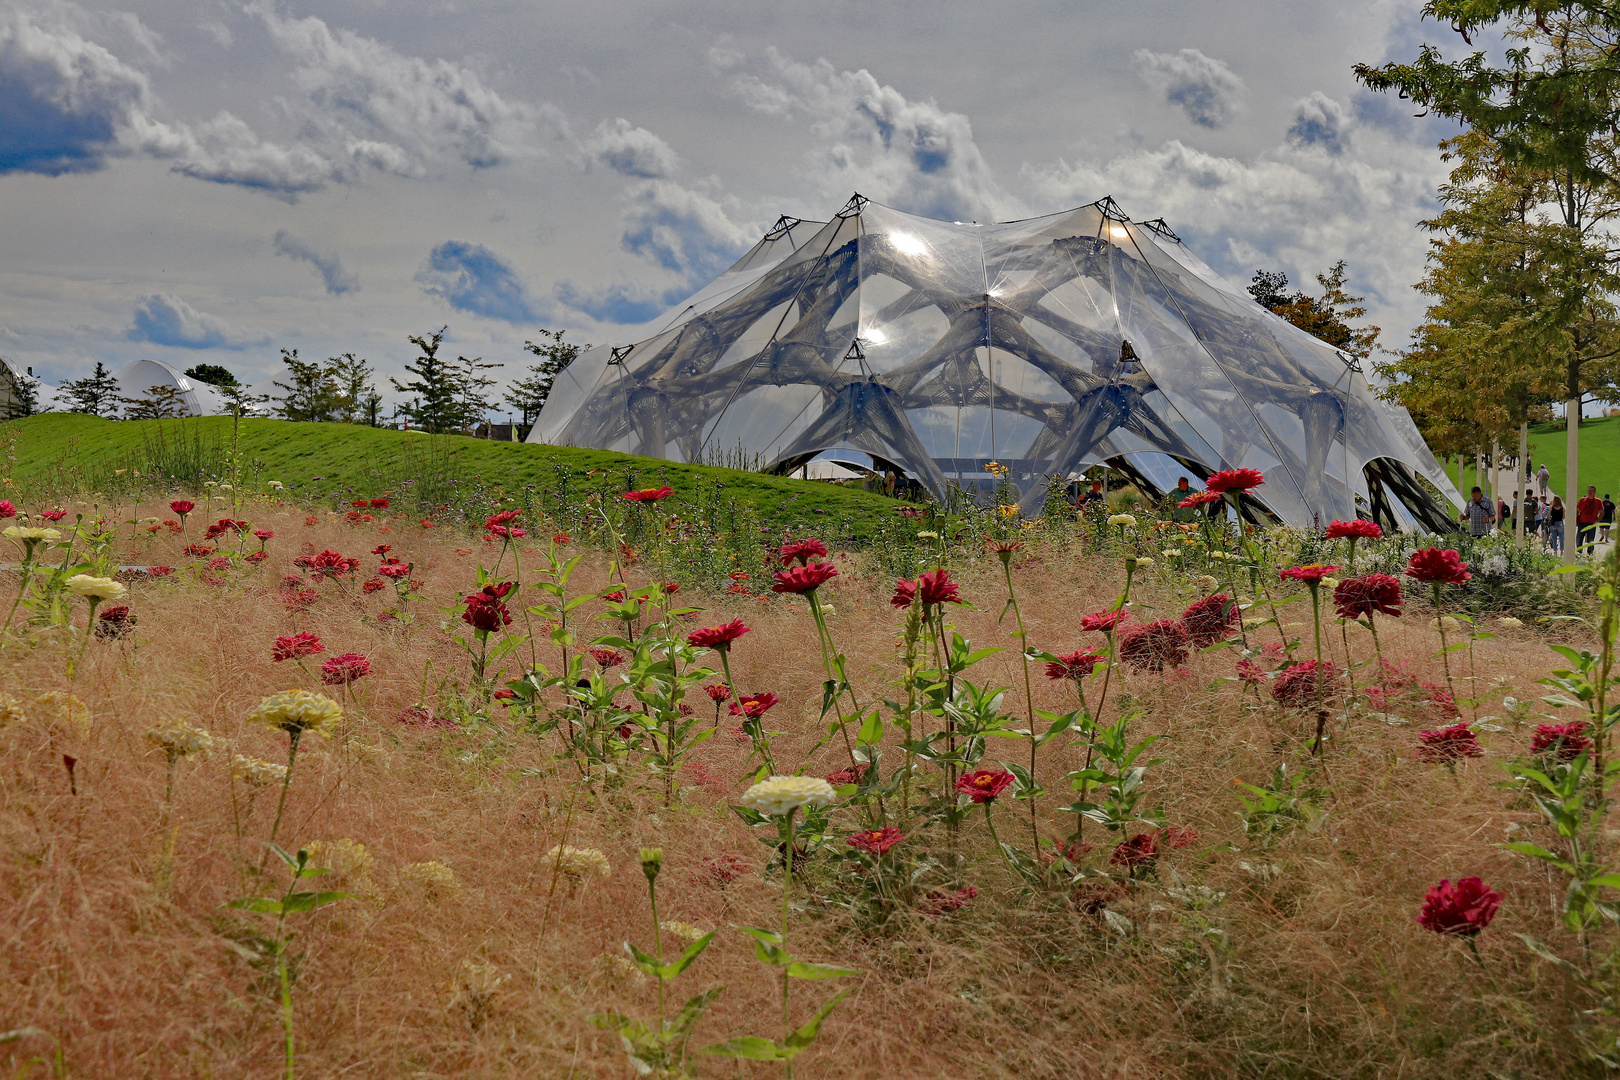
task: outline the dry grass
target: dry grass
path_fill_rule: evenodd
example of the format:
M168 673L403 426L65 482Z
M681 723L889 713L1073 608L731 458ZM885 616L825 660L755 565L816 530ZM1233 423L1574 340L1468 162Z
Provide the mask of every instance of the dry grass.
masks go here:
M221 905L267 887L254 879L275 798L261 794L236 838L246 790L229 782L231 753L285 761L285 741L243 720L263 695L308 680L268 658L271 638L303 628L373 661L341 738L305 740L282 834L293 843L357 839L376 859L356 898L323 910L300 928L296 994L301 1076L462 1077L630 1076L616 1039L585 1021L590 1012L653 1013L653 991L602 960L651 937L637 845L663 846L662 916L702 926L774 925L781 889L767 850L726 807L745 781L747 747L721 735L696 751L710 781L667 810L650 778L609 799L577 798L557 743L498 729L469 734L408 729L393 718L416 699L425 661L465 679L468 665L429 613L408 633L386 630L331 587L307 615L289 616L273 586L303 542L360 555L383 538L412 560L435 602L451 606L474 577L467 541L413 527L382 537L267 509L254 522L277 530L264 572L221 588L181 581L135 585L138 642L95 643L71 690L89 709L83 725L43 695L68 690L63 643L37 638L0 653L0 681L18 707L0 716L0 1029L39 1029L0 1048L8 1076L272 1077L280 1067L274 989L238 944L253 921ZM1514 931L1569 945L1553 919L1554 885L1500 847L1507 826L1533 817L1496 786L1525 732L1485 733L1489 757L1449 771L1413 760L1414 726L1392 727L1360 715L1336 735L1320 776L1323 815L1264 852L1242 834L1235 781L1262 782L1281 761L1300 767L1306 733L1299 718L1242 703L1229 652L1194 657L1188 677L1129 676L1146 712L1138 731L1165 734L1147 785L1171 822L1201 834L1115 907L1137 927L1125 936L1063 898L1022 896L971 816L963 829L976 907L942 919L911 915L875 934L837 904L842 888L822 857L813 861L793 947L800 955L859 968L855 991L797 1067L800 1077L1009 1077L1034 1078L1556 1076L1576 1070L1570 990L1549 966L1529 960ZM755 629L733 652L739 684L780 693L778 761L796 767L816 740L821 668L808 612L781 602L706 598L714 618L744 617ZM1033 644L1061 652L1084 644L1077 620L1113 600L1118 568L1046 550L1015 571ZM678 998L724 982L697 1042L773 1030L777 988L740 933L729 931L674 986ZM865 700L892 693L899 668L887 584L847 571L832 592L832 625ZM1485 967L1412 919L1429 884L1480 873L1508 899L1480 943ZM173 883L161 888L163 759L142 741L144 729L171 716L206 728L230 746L177 769ZM1478 648L1492 713L1504 692L1529 696L1551 655L1523 630ZM1008 646L998 565L961 569L973 609L952 614L975 643ZM542 855L561 841L606 851L614 874L577 895L555 888ZM1426 619L1383 623L1385 651L1438 680ZM463 990L469 960L509 974L480 1018ZM433 859L452 867L460 889L432 895L401 877L400 867ZM703 877L702 861L731 853L757 869L722 887ZM975 669L975 678L1022 688L1015 652L1003 652ZM1165 891L1179 882L1225 893L1218 906L1195 912ZM1028 813L1022 803L999 810L1003 839L1028 846ZM707 1058L703 1076L767 1076L777 1070ZM1035 707L1068 708L1063 688L1038 677ZM830 743L804 766L814 774L838 768L842 751ZM1049 778L1076 758L1060 741L1042 753ZM1142 597L1174 614L1185 601L1149 585ZM579 588L602 588L603 567L587 562ZM1067 832L1070 820L1042 814L1047 836ZM73 794L62 755L77 758Z

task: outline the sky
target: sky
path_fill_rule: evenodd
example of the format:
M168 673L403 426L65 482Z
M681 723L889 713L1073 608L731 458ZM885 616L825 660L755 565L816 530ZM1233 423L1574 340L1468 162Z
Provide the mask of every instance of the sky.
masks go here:
M1062 0L783 3L626 0L350 0L67 3L0 0L0 353L52 384L136 359L219 364L268 393L286 347L306 359L353 352L374 364L385 399L416 352L406 339L447 327L445 351L505 364L495 375L520 378L540 328L597 346L639 341L637 327L720 273L782 215L825 221L857 191L893 208L950 220L1010 220L1067 210L1110 195L1136 221L1161 217L1213 268L1245 284L1258 266L1283 271L1299 286L1341 258L1389 348L1400 348L1424 310L1418 293L1435 193L1447 170L1435 145L1449 130L1400 101L1358 88L1351 65L1413 58L1422 42L1463 49L1450 29L1421 21L1416 0L1361 3Z

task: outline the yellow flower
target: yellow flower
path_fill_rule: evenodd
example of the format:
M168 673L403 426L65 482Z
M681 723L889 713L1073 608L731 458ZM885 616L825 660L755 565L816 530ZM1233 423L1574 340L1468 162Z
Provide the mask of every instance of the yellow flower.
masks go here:
M773 776L751 786L739 799L740 803L765 815L776 816L786 815L806 805L829 805L836 799L836 792L826 780L817 777L795 776Z
M68 578L64 584L67 590L75 594L99 601L115 600L123 596L127 590L123 584L111 578L97 577L85 574L79 574Z
M1009 504L1005 505L1001 505L996 508L997 512L1004 518L1009 518L1016 517L1019 513L1019 507L1016 505Z
M0 535L30 548L39 542L54 543L61 539L61 533L55 528L23 526L11 526L0 531Z
M251 758L239 754L234 756L231 771L233 778L244 782L253 787L262 787L285 781L287 771L287 766Z
M1146 556L1136 557L1135 562L1138 569L1154 567L1156 560Z
M1511 617L1501 617L1496 620L1499 625L1507 629L1519 629L1523 628L1524 624L1521 620Z
M578 848L567 845L553 846L547 854L547 863L555 868L557 873L567 878L575 885L583 884L592 876L609 877L611 870L606 855L599 850L590 848Z
M459 891L460 886L451 868L442 862L433 861L408 864L400 868L399 874L402 881L425 892L430 896L449 896Z
M148 742L163 750L170 759L190 758L199 754L206 756L216 743L210 733L179 721L171 721L146 730L145 737Z
M312 731L330 738L331 730L342 717L342 709L339 703L323 695L300 689L290 689L273 694L263 699L258 707L248 716L248 721L290 733Z
M1129 514L1118 514L1110 516L1107 520L1107 524L1114 526L1118 526L1131 527L1137 525L1137 519L1133 516Z
M311 865L328 869L335 875L357 879L369 874L374 864L374 859L364 845L351 839L340 839L331 842L317 841L309 844L307 848Z
M666 920L659 923L660 929L680 939L689 945L701 938L706 932L691 924L672 920Z
M1167 558L1175 558L1179 557L1183 554L1180 549L1170 548L1161 551L1161 555Z

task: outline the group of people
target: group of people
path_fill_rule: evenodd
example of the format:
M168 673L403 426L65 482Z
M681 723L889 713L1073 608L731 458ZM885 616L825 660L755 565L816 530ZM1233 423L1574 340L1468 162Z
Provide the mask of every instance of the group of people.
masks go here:
M1553 553L1560 554L1564 551L1566 509L1561 497L1548 492L1548 470L1544 464L1537 474L1540 491L1526 490L1523 494L1524 527L1527 534L1541 537ZM1577 549L1590 556L1597 543L1608 543L1614 522L1616 505L1607 493L1599 498L1593 484L1576 503ZM1487 536L1499 522L1504 532L1512 531L1521 509L1521 499L1516 491L1511 505L1505 500L1497 498L1494 508L1477 485L1458 520L1468 525L1471 536Z

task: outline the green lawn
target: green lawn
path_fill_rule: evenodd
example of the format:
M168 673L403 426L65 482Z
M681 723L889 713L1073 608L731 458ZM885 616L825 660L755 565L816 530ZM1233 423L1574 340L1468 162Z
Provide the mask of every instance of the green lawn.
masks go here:
M1580 481L1583 487L1588 484L1596 485L1599 493L1620 496L1620 417L1584 420L1580 426ZM1529 436L1530 456L1537 470L1544 461L1551 474L1552 490L1561 496L1565 493L1564 485L1567 437L1564 423L1560 421L1554 424L1532 425ZM1477 481L1471 459L1466 464L1460 490L1465 495ZM1457 480L1456 461L1442 461L1453 481ZM1503 450L1516 450L1516 444Z
M28 499L90 491L123 494L159 486L195 494L204 479L228 480L234 473L243 489L264 491L273 479L297 497L344 506L353 498L403 497L428 510L446 504L471 514L490 503L531 502L551 510L584 502L597 491L611 498L628 489L670 485L678 492L667 505L690 513L700 499L710 514L745 511L769 526L805 530L836 521L851 539L864 536L876 525L894 521L896 502L876 493L737 470L687 465L603 451L550 447L347 425L248 419L241 422L232 470L233 422L227 417L151 422L111 421L78 414L51 413L0 424L0 479L10 497Z

